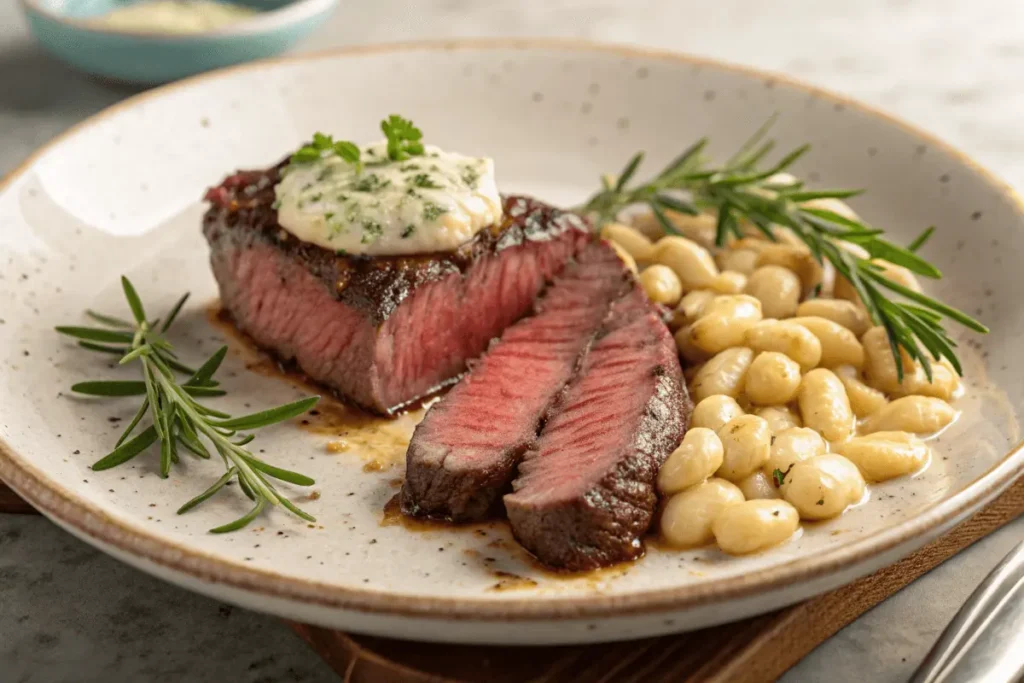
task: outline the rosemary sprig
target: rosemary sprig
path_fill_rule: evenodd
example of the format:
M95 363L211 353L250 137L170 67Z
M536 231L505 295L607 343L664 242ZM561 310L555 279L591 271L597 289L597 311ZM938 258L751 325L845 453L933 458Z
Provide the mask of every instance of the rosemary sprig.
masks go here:
M211 497L233 480L254 505L248 513L235 521L211 529L211 533L224 533L245 527L268 506L281 506L302 519L312 522L316 519L297 507L275 489L270 478L301 486L314 485L314 480L304 475L270 465L256 457L245 447L255 436L239 434L295 417L309 410L320 398L315 396L237 418L202 404L198 399L225 394L213 377L226 355L227 347L221 347L196 370L180 362L165 336L189 296L182 296L163 320L147 320L142 302L130 281L122 276L122 285L134 322L90 311L86 314L103 327L60 326L55 331L76 339L81 347L98 352L120 355L120 365L138 360L142 371L142 381L92 381L77 383L70 388L77 393L96 396L144 396L142 403L112 451L91 466L93 470L102 471L128 462L153 444L160 442L160 477L167 477L182 448L199 458L210 459L210 447L220 456L227 470L212 486L179 508L178 515L188 511ZM148 427L132 436L147 413L152 421ZM175 372L186 375L184 382L177 379Z
M664 213L668 209L691 215L710 210L717 214L716 243L723 246L730 235L743 237L742 223L749 223L774 242L774 226L786 226L805 243L818 263L827 262L856 289L874 323L886 329L900 381L905 373L900 348L912 359L919 362L930 382L932 376L930 359L946 358L960 375L963 371L955 351L956 345L944 328L946 318L982 334L989 329L968 314L891 280L871 258L883 259L926 278L941 279L941 272L917 253L935 231L931 226L905 248L882 238L884 231L826 209L805 205L808 200L828 198L843 199L862 193L858 190L806 190L801 180L778 180L778 176L810 150L808 144L797 148L772 165L761 165L776 144L765 136L775 119L771 118L722 166L712 166L702 153L708 142L704 137L688 148L653 178L632 187L628 186L643 159L643 153L635 154L614 182L606 176L602 181L603 188L576 210L594 217L601 224L614 220L627 207L645 203L668 234L681 234ZM861 247L870 257L865 259L840 246L844 242Z

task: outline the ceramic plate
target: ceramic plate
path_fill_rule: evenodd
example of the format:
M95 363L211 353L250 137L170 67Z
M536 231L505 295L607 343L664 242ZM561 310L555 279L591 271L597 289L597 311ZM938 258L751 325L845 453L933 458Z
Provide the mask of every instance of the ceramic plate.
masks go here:
M245 66L185 81L127 101L85 122L32 157L0 189L0 387L0 476L51 519L82 539L149 573L198 592L282 616L351 630L417 639L485 643L565 643L630 638L706 626L777 608L851 581L911 552L993 498L1023 469L1016 419L1024 402L1019 340L1024 336L1024 310L1019 303L1019 264L1024 254L1024 206L1005 186L943 143L862 105L770 75L671 54L581 44L491 41L363 48ZM203 190L234 169L270 165L320 128L364 141L378 137L377 122L392 111L414 118L432 144L495 157L501 186L568 206L582 199L637 150L646 150L653 169L701 135L711 137L711 152L723 157L775 111L781 147L810 142L815 149L796 171L818 185L870 188L853 206L904 242L930 224L939 228L926 253L947 275L930 289L992 325L990 336L962 338L970 391L958 404L964 416L935 443L933 464L920 476L873 487L872 501L769 552L736 560L709 549L677 553L652 547L641 562L583 576L555 576L534 567L501 524L452 530L406 527L385 510L402 476L403 448L417 416L354 428L339 406L260 432L256 445L278 464L314 475L318 499L293 488L288 495L319 519L311 526L276 510L240 533L212 536L206 530L247 509L241 496L223 495L184 517L174 511L220 474L218 462L188 461L168 481L156 477L154 453L114 470L93 473L88 466L107 451L136 405L133 399L86 400L67 395L71 383L116 374L105 361L53 333L54 324L81 324L83 308L124 312L118 277L129 274L150 307L169 306L185 289L193 293L174 340L193 363L231 337L209 317L217 295L200 229ZM262 363L234 339L222 374L229 395L217 404L239 412L291 400L305 390L281 378L245 369ZM347 438L348 450L332 453L327 444Z

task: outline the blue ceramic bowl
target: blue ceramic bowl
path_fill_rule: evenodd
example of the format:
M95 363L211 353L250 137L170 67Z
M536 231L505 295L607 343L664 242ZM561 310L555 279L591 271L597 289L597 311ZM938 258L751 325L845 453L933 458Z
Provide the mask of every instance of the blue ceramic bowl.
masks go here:
M132 0L20 0L32 31L44 48L66 63L89 73L126 82L153 84L166 82L211 69L274 55L281 52L306 35L330 14L339 0L232 0L237 3L261 10L256 16L216 29L196 34L157 34L115 30L89 24L88 19L123 5Z

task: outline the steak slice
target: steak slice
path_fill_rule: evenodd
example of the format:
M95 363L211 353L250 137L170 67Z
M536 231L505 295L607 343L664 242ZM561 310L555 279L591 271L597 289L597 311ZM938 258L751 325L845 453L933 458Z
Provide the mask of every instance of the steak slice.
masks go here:
M656 503L654 485L658 468L681 440L693 408L686 390L672 337L638 286L614 303L606 323L583 361L580 371L553 409L535 445L525 455L511 493L503 498L516 539L542 562L559 569L585 570L635 558L643 551L640 539L650 525Z
M567 267L537 303L534 316L522 320L507 329L500 340L442 400L433 406L417 427L408 448L405 482L402 491L402 506L405 513L461 521L477 520L485 516L509 489L522 453L535 441L540 423L552 402L572 376L578 360L606 316L613 301L626 288L626 274L616 254L603 243L594 243L581 252L577 262Z
M278 225L273 190L284 163L265 171L240 172L206 193L212 205L204 216L203 229L211 248L211 265L220 289L222 305L237 325L261 346L346 398L374 412L389 414L440 389L463 373L467 361L480 355L492 339L529 311L538 292L590 239L586 220L524 197L504 197L505 216L501 224L485 230L454 252L398 257L357 257L337 253L299 240Z

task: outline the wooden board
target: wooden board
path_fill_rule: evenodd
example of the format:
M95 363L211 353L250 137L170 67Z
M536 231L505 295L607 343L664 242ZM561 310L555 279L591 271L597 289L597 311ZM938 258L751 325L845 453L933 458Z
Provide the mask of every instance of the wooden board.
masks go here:
M528 681L551 683L677 683L683 681L712 681L718 683L750 683L775 680L817 646L860 615L945 560L1024 513L1024 478L988 507L941 538L903 560L840 589L775 613L696 632L621 643L588 646L508 648L504 647L442 646L355 635L295 623L291 625L348 683L430 683L451 682L522 683Z
M17 514L35 514L36 512L30 505L17 496L14 492L0 481L0 513Z
M517 648L431 645L356 635L291 622L291 627L348 683L520 683L528 681L551 683L662 683L686 681L710 681L718 683L750 683L775 680L818 645L861 614L955 554L1024 513L1024 479L1020 480L987 508L908 558L840 589L774 613L697 632L621 643L583 646ZM32 509L0 483L0 512L24 513Z

